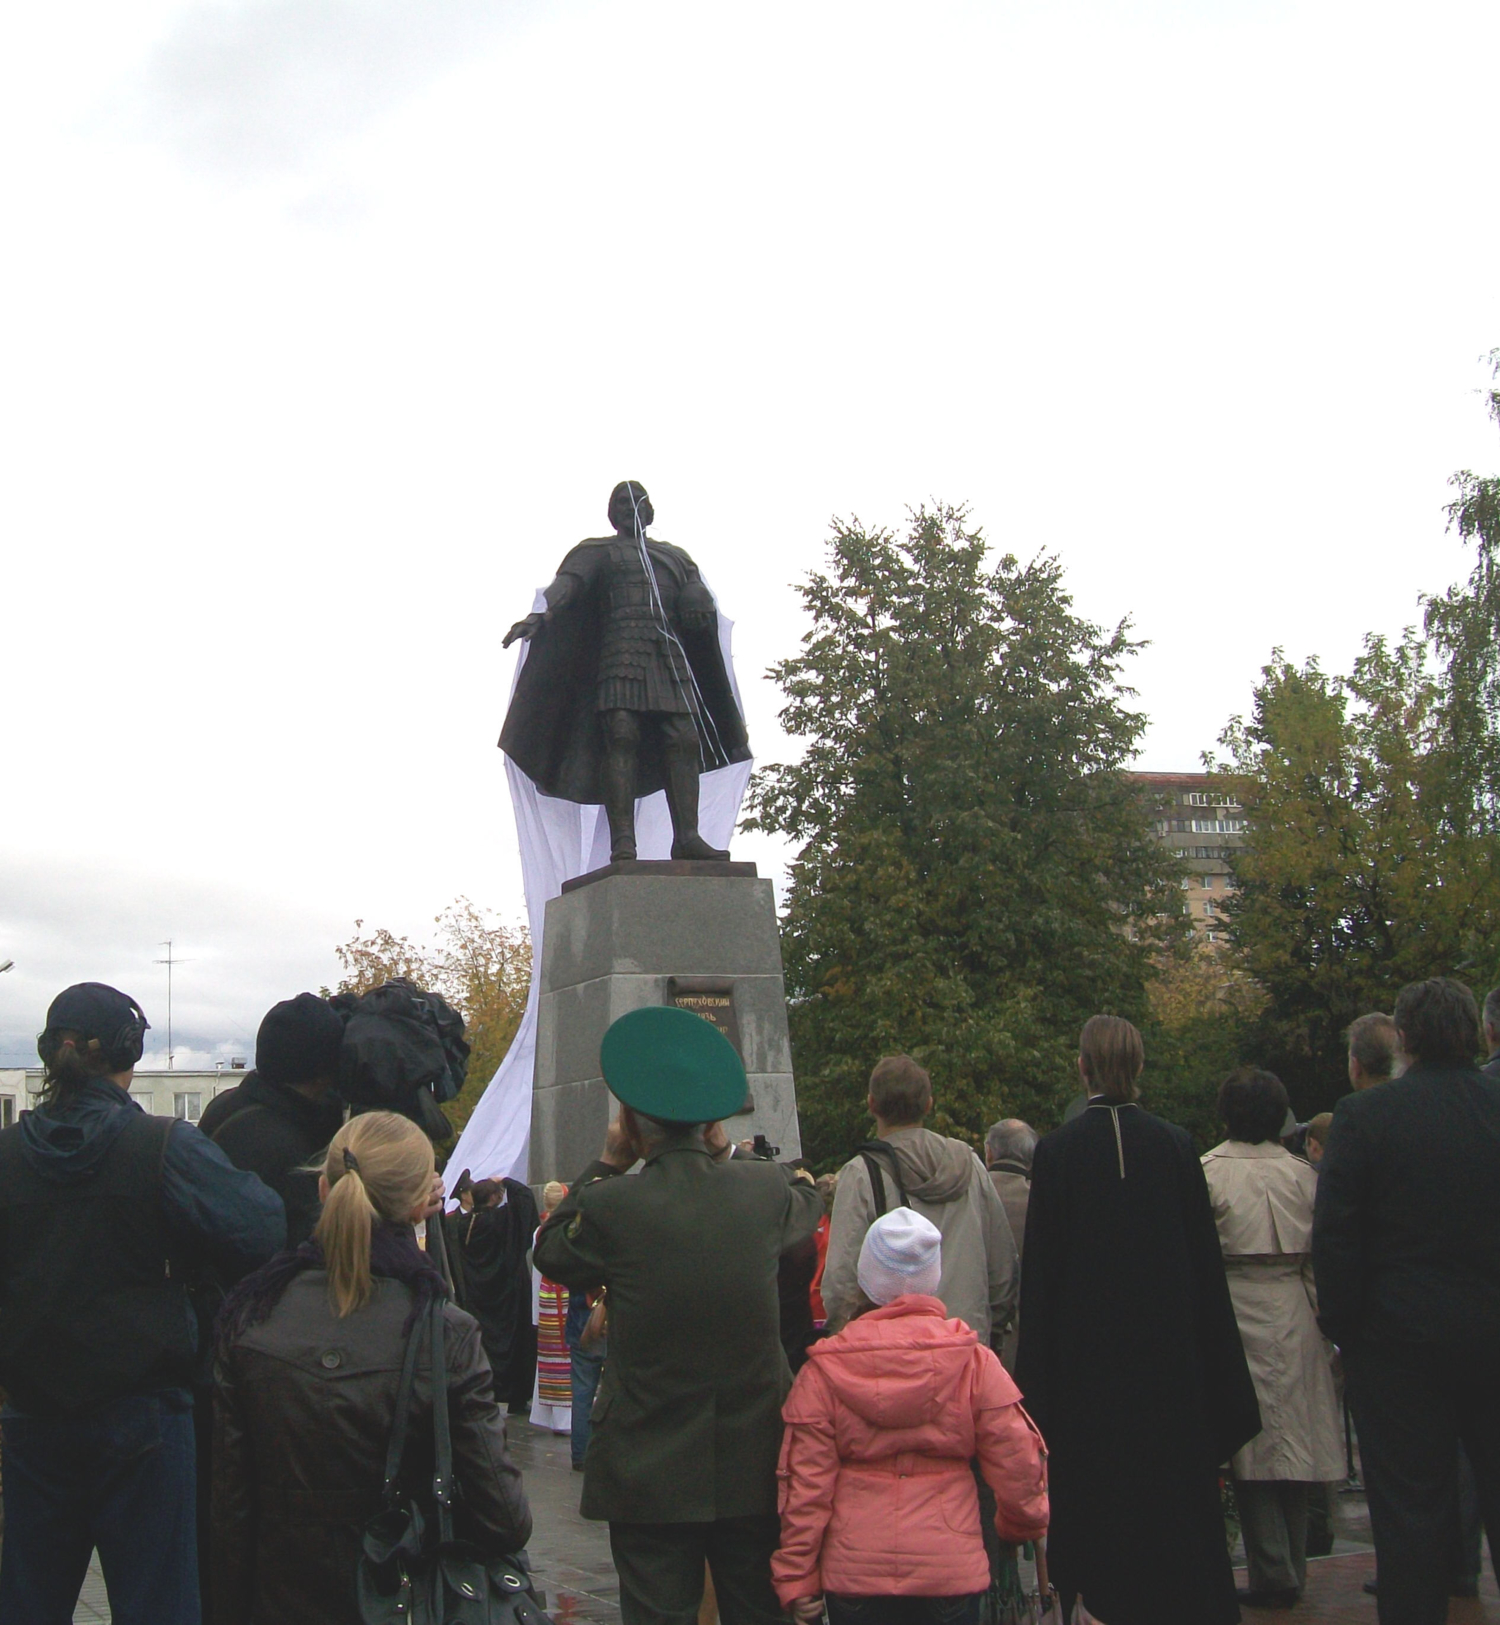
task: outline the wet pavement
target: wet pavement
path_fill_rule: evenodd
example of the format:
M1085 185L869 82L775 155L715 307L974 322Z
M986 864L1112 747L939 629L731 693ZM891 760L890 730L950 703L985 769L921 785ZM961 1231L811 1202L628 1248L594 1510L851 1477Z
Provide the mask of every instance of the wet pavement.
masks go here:
M547 1610L559 1625L620 1625L618 1581L610 1555L607 1524L585 1520L577 1513L584 1475L571 1470L570 1439L536 1428L522 1418L508 1417L507 1426L511 1455L521 1469L533 1514L534 1531L529 1550L538 1588L545 1590Z
M1330 1556L1309 1560L1307 1586L1298 1604L1290 1611L1246 1609L1242 1612L1245 1625L1279 1619L1294 1625L1377 1625L1377 1599L1363 1590L1364 1583L1375 1578L1375 1557L1371 1540L1367 1505L1361 1491L1344 1488L1335 1494L1335 1548ZM1451 1599L1448 1617L1449 1625L1500 1625L1500 1596L1486 1547L1478 1599ZM1246 1573L1241 1567L1236 1574L1237 1585L1246 1585Z
M1307 1586L1299 1603L1291 1611L1244 1609L1244 1625L1280 1620L1290 1625L1376 1625L1377 1611L1376 1598L1362 1591L1364 1581L1375 1579L1375 1560L1373 1551L1309 1560ZM1447 1625L1500 1625L1500 1595L1487 1555L1478 1599L1450 1599ZM1246 1584L1243 1569L1236 1576L1238 1585Z

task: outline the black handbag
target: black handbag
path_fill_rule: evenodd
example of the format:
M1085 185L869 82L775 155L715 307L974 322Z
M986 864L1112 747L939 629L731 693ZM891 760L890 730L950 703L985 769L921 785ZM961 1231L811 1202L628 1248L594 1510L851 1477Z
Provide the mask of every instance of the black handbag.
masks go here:
M435 1297L428 1313L418 1317L408 1337L399 1383L393 1427L386 1458L381 1511L365 1525L357 1571L358 1611L363 1625L553 1625L536 1598L524 1553L487 1559L471 1544L455 1539L453 1527L454 1484L444 1347L444 1303ZM435 1471L429 1498L436 1509L436 1529L416 1498L403 1493L400 1476L408 1429L412 1391L420 1346L431 1333Z

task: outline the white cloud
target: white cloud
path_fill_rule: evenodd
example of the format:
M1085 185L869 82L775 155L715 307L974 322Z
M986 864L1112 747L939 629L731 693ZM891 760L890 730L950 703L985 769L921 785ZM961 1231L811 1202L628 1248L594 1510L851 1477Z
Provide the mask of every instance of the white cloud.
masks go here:
M352 921L225 883L198 885L168 872L156 873L128 865L0 856L0 959L14 958L14 969L0 977L0 1065L36 1065L35 1040L52 997L76 981L104 981L138 999L149 1019L148 1056L165 1061L167 1033L165 938L174 941L173 1043L179 1066L251 1054L260 1017L277 1000L336 981L335 944L351 935Z
M144 77L148 116L191 163L248 179L303 169L332 145L348 139L434 78L483 49L496 34L539 9L531 0L207 0L182 12L150 57Z

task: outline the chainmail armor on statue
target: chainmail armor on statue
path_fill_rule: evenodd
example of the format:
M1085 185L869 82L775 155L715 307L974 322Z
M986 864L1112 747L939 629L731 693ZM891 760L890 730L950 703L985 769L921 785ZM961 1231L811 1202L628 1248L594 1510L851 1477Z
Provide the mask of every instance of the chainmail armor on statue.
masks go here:
M599 657L596 710L689 714L690 677L676 646L661 629L658 612L637 545L615 542L608 547L608 564L603 585L605 596L604 628ZM676 607L676 592L669 580L661 580L662 606L670 626Z

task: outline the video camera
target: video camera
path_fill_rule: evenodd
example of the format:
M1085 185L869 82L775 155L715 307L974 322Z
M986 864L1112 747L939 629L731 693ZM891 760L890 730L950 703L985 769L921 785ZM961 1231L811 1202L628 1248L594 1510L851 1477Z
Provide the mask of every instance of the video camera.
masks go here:
M339 993L329 1002L346 1020L340 1055L338 1089L354 1111L389 1110L411 1118L436 1143L452 1139L453 1129L438 1106L458 1095L465 1079L470 1051L463 1017L438 994L423 990L409 979L394 979L363 994Z

